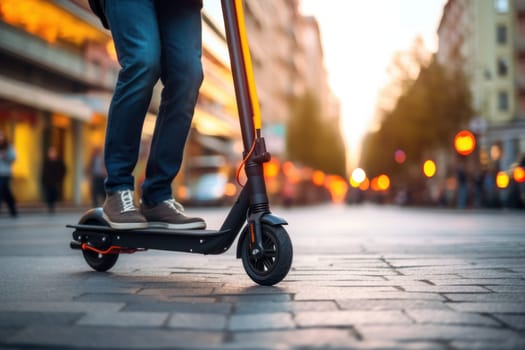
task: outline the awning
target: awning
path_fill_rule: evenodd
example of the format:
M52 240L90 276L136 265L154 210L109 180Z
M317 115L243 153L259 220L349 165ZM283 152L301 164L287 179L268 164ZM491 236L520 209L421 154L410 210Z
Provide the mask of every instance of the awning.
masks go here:
M0 76L0 98L15 102L32 107L52 112L58 112L79 120L88 121L95 111L84 101L76 97L68 97L64 95L49 91L43 88L8 78L4 76Z

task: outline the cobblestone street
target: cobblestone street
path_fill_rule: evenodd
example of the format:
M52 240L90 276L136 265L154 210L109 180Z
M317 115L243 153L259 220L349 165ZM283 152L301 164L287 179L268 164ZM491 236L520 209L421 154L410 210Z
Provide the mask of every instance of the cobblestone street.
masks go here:
M245 273L233 249L221 256L207 256L155 251L120 256L116 266L107 273L93 272L85 263L80 253L69 249L71 231L64 226L77 221L80 213L69 213L52 216L41 214L23 214L16 220L0 216L0 349L167 349L436 349L445 350L468 349L525 349L525 217L521 211L465 211L366 206L350 207L324 206L292 209L274 208L275 214L284 217L289 223L288 230L294 245L294 262L288 277L275 287L261 287L254 284ZM219 227L227 209L189 209L191 213L206 218L209 228Z

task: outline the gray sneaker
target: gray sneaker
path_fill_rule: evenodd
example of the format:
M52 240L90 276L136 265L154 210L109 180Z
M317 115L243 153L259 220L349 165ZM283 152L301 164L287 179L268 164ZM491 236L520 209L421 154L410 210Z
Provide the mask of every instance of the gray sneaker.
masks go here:
M107 196L103 206L103 217L109 224L112 229L134 229L147 228L148 226L146 220L135 205L133 191L129 190L123 190Z
M173 199L169 200L166 200L154 206L150 207L142 203L141 204L141 211L148 222L149 227L176 229L202 229L206 228L206 223L202 218L188 217L184 215L184 207Z

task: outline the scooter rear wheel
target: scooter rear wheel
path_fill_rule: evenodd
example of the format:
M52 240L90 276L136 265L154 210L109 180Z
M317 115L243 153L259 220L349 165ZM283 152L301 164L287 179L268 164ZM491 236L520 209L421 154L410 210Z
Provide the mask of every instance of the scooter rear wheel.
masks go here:
M249 277L255 282L261 285L271 286L281 281L286 276L290 269L292 263L293 253L292 243L286 230L281 226L273 226L262 224L262 238L264 250L261 256L256 257L252 254L252 250L250 246L250 236L244 232L243 237L244 237L241 248L241 256L244 268Z
M88 265L96 271L103 272L107 271L113 267L118 260L119 254L100 254L93 251L83 250L82 252L85 260Z
M120 254L101 254L94 251L82 249L82 253L85 260L88 265L95 270L101 272L105 272L112 268L116 263ZM104 221L91 218L86 220L81 220L80 224L102 226L110 226ZM97 247L102 250L109 248L109 245L104 247Z

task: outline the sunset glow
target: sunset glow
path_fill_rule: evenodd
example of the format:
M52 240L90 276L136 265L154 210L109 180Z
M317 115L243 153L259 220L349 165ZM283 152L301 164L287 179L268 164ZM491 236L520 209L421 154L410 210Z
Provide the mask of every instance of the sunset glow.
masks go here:
M356 166L363 134L371 127L376 111L378 94L388 81L387 69L395 52L409 49L416 36L420 35L431 53L437 49L436 31L441 15L445 0L383 0L351 1L343 0L327 2L316 0L302 0L301 7L303 14L315 16L319 22L325 57L325 63L328 71L330 84L336 96L340 99L343 134L346 139L349 155L349 167ZM344 32L344 41L340 38Z

